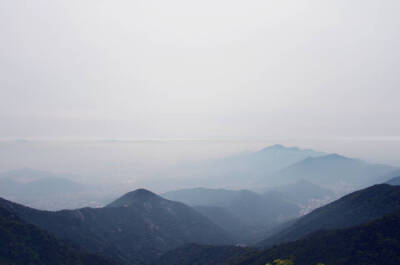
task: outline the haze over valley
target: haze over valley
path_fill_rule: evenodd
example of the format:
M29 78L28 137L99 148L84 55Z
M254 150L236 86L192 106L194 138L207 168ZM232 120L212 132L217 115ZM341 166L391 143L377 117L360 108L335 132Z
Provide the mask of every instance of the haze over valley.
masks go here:
M400 265L400 259L400 76L399 0L295 0L265 1L207 0L199 1L177 0L58 0L1 0L0 8L0 265L384 265Z

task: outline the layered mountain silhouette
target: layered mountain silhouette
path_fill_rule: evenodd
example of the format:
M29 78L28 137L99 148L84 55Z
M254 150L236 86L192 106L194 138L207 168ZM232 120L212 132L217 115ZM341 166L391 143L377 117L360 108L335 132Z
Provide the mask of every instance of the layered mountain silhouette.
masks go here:
M306 180L302 179L293 183L286 185L275 187L269 190L279 192L283 198L292 202L303 206L307 206L311 201L316 200L326 200L332 199L336 196L331 190L324 188L314 184ZM268 195L268 191L264 194Z
M347 195L336 201L317 209L295 221L292 225L259 243L259 246L268 247L286 242L297 240L319 230L347 228L367 222L381 217L385 215L396 211L400 211L400 187L380 184Z
M182 164L170 170L169 174L175 178L181 176L188 180L186 181L180 177L178 181L170 181L176 186L189 186L224 187L235 188L252 187L274 173L286 167L309 157L317 157L326 154L308 149L302 149L295 147L286 147L282 145L273 145L254 152L246 152L235 155L213 160L199 161ZM274 179L270 179L266 186L272 186L282 183ZM167 173L163 171L163 176Z
M300 180L305 180L323 187L332 189L343 194L378 183L382 183L388 179L384 177L398 169L387 165L369 163L362 160L351 158L336 154L330 154L294 147L286 147L282 145L273 145L255 152L249 152L218 159L186 163L163 173L172 177L170 181L171 187L189 187L198 186L210 188L217 187L224 187L232 189L240 189L244 188L255 189L268 188L290 184Z
M128 193L103 208L85 208L74 210L66 210L53 212L36 210L5 200L0 200L0 207L13 213L23 220L39 227L53 234L60 239L68 240L91 252L105 256L125 264L147 264L152 260L163 253L186 243L212 244L216 245L232 243L230 236L221 228L196 211L181 203L167 200L147 190L140 189L133 192Z
M56 264L65 265L117 265L117 263L105 258L88 253L74 246L56 239L55 237L33 225L27 223L23 221L14 214L4 208L0 207L0 264L9 264L22 265L31 264L52 265Z
M268 230L283 222L300 215L300 208L297 204L290 202L279 194L274 192L269 192L263 195L247 190L242 190L238 191L222 189L216 189L196 188L174 191L165 193L163 196L169 199L182 202L194 207L200 212L214 222L222 226L237 238L238 242L248 242L261 237L266 234Z

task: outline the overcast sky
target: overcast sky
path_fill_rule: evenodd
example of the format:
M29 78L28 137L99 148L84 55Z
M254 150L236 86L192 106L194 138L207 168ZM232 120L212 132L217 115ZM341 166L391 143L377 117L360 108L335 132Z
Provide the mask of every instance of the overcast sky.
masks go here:
M128 138L132 139L165 138L235 138L254 139L310 137L323 138L400 136L400 50L400 0L278 0L204 0L200 1L184 0L85 0L43 1L1 0L0 6L0 138Z

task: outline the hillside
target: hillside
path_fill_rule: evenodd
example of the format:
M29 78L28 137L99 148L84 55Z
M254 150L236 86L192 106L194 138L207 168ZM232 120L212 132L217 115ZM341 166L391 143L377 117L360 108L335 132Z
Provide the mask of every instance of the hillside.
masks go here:
M250 248L234 247L217 247L193 245L187 245L169 252L160 257L154 264L161 265L201 265L205 264L210 265L264 265L277 259L292 259L295 265L316 265L320 263L328 265L398 265L400 262L400 213L396 212L362 225L340 230L325 230L316 232L308 236L301 240L276 246L272 248L264 250L259 250Z
M183 246L176 249L170 251L163 255L152 264L155 265L223 265L229 260L241 257L245 255L253 255L257 252L253 249L231 246L208 246L193 244L188 244Z
M127 194L123 196L104 208L84 208L76 210L67 210L52 212L35 210L4 200L0 200L0 206L12 211L22 219L54 234L59 238L70 240L85 249L95 253L107 256L124 263L146 264L153 259L165 252L186 243L213 244L227 244L232 242L226 232L193 209L181 203L166 200L148 191L141 189Z
M281 245L267 250L250 253L246 253L246 255L233 256L231 260L225 265L263 265L276 259L286 259L293 258L295 265L305 265L316 264L320 262L329 265L398 265L400 262L400 213L397 212L363 225L341 230L330 230L317 232L301 240L294 242ZM169 264L174 265L174 263Z
M299 239L313 232L323 229L335 229L351 227L357 225L379 218L389 213L400 210L400 187L380 184L350 194L342 198L327 205L317 209L299 219L293 224L287 228L259 243L260 246L267 247L278 244Z
M36 227L21 220L10 212L3 208L0 208L0 264L5 265L13 264L18 265L34 264L49 265L112 265L117 263L111 261L95 255L89 254L75 247L73 247L64 242L58 240L46 232Z

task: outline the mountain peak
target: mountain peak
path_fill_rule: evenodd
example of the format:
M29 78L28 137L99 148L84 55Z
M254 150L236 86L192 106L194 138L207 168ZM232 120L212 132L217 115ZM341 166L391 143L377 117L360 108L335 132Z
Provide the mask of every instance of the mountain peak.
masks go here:
M125 194L108 205L106 206L109 207L128 207L135 203L142 202L146 202L150 201L161 200L161 197L150 191L142 188L140 188Z
M274 145L268 146L260 150L261 152L265 151L274 150L283 150L288 149L288 148L280 144L276 144Z
M336 153L331 153L333 154L329 154L324 157L324 158L329 159L343 160L347 160L351 159L344 156L340 155Z

